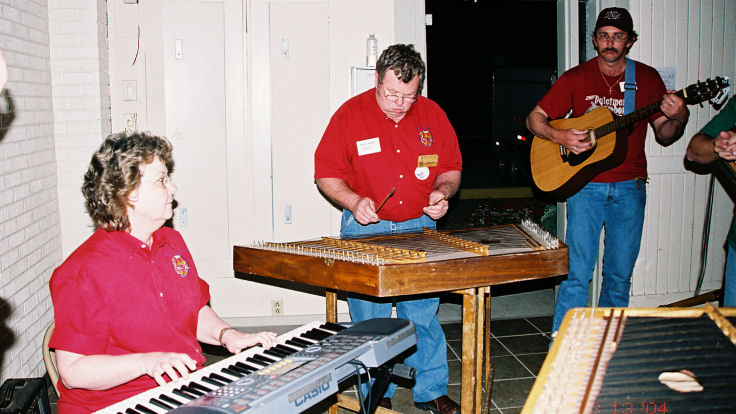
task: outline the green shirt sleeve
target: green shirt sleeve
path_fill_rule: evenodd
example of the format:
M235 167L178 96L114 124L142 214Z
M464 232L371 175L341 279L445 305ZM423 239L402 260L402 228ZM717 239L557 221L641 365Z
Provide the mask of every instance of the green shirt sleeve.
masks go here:
M715 138L721 131L730 130L736 123L736 96L730 98L725 107L700 130L699 132Z

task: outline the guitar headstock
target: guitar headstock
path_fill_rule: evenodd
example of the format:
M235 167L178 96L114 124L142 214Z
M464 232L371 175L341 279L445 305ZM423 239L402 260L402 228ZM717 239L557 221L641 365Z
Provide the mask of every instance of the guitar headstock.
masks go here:
M700 81L685 88L678 92L677 95L684 99L687 104L697 104L708 100L715 106L723 103L725 97L727 96L730 84L730 79L727 77L717 77L714 79L708 79L705 81Z

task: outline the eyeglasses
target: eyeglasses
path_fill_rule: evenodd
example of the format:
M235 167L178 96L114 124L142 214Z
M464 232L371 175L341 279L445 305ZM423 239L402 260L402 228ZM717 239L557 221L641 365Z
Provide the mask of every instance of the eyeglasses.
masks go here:
M148 182L154 184L160 185L161 187L165 188L170 184L171 184L172 180L169 174L167 174L155 180L149 181L140 180L142 181L140 182Z
M617 32L612 34L614 35L610 36L609 35L609 34L605 32L599 32L596 36L598 41L607 41L612 37L614 41L619 42L620 42L627 39L628 35L627 33L623 32Z
M389 93L387 89L383 86L383 94L386 99L392 102L398 102L400 99L404 102L412 103L417 100L417 93L409 95L404 95L396 93Z

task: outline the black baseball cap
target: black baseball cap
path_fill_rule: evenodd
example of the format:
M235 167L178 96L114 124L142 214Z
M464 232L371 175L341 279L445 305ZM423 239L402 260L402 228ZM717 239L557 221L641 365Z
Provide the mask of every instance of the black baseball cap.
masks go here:
M594 30L594 33L598 31L601 27L608 26L612 26L620 29L628 33L633 32L633 20L629 12L625 8L612 7L603 9L598 16Z

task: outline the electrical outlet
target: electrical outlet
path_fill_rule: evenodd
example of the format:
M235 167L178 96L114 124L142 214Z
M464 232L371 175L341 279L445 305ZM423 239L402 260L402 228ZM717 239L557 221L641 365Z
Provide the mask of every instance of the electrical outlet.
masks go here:
M128 133L132 133L136 131L137 129L137 113L126 113L125 118L125 131Z
M271 300L272 316L284 316L283 300L282 298L272 298Z

